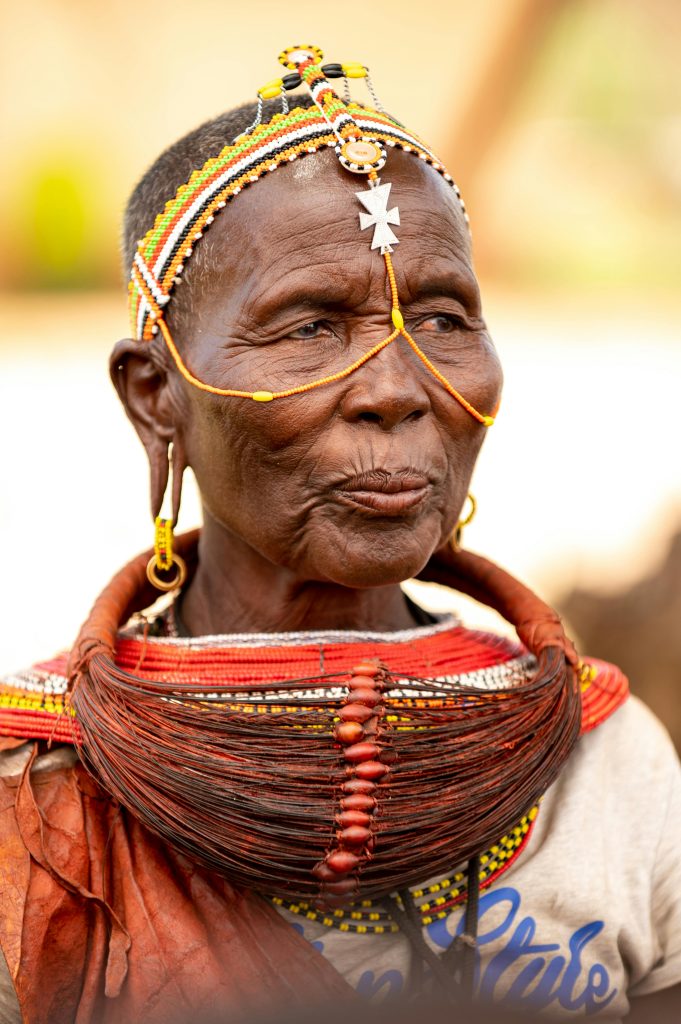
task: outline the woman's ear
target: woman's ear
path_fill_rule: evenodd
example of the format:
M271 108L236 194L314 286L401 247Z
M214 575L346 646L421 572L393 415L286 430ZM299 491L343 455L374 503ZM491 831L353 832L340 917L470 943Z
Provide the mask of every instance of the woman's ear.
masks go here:
M174 405L171 397L166 371L155 358L150 343L126 339L116 343L110 359L110 375L118 395L145 449L149 461L151 482L151 511L154 518L159 514L168 482L169 470L168 446L173 442L182 451ZM172 504L179 506L179 495Z

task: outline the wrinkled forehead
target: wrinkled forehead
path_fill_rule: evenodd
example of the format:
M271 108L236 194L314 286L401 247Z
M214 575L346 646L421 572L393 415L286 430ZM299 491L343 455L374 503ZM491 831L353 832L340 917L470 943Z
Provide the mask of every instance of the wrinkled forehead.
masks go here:
M203 243L205 247L201 261L202 286L209 287L208 276L221 288L276 277L308 264L317 273L327 266L335 272L359 260L369 265L379 257L370 249L372 225L362 231L359 218L361 207L355 194L366 189L366 181L341 169L333 153L327 150L311 155L266 177L256 188L248 190L218 218ZM399 224L393 228L399 239L395 253L396 268L407 274L409 268L434 259L449 263L472 276L470 233L455 193L436 171L418 158L393 150L380 179L391 186L387 208L399 207Z

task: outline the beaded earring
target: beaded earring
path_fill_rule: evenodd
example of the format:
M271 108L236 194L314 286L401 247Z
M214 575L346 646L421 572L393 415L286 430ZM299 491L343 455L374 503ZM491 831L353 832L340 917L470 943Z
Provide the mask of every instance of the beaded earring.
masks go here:
M461 551L463 532L464 528L472 522L477 512L477 502L473 495L469 491L467 498L469 504L469 508L465 516L461 516L453 532L451 539L451 547L456 552Z
M159 591L168 592L182 587L187 575L187 570L185 560L173 551L173 521L157 516L155 520L155 531L154 554L149 560L146 569L147 578Z

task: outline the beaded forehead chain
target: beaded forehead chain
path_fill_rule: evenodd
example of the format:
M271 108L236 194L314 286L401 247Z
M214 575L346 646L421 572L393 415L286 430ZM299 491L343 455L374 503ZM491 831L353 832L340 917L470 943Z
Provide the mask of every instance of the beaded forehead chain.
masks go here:
M139 243L132 266L128 297L133 335L147 342L160 330L181 375L194 386L215 395L252 399L261 403L292 396L347 377L397 339L402 336L421 361L447 391L477 422L490 427L495 417L476 410L428 358L404 326L391 254L399 241L392 227L401 224L398 206L389 207L391 182L382 183L379 172L385 167L389 148L398 147L430 164L453 187L467 223L468 219L458 187L437 158L421 141L388 116L375 98L366 67L359 64L324 64L321 49L308 45L288 48L278 57L289 73L263 86L257 93L257 115L253 124L187 180L158 216L152 228ZM371 249L378 249L384 261L391 298L391 333L350 365L337 373L282 391L259 390L252 392L214 387L197 379L184 363L165 321L165 311L193 248L219 212L245 188L282 165L327 147L333 148L344 170L368 178L368 188L355 194L362 208L359 214L359 230L373 229ZM366 77L376 110L339 97L329 83L335 78L353 79ZM307 87L315 104L311 107L289 109L286 93L302 86ZM282 97L282 112L262 122L264 100Z

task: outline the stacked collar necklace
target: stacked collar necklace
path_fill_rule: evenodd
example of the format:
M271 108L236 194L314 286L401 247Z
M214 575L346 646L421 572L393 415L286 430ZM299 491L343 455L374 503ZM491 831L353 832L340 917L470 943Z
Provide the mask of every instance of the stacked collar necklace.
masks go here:
M531 666L517 646L458 628L434 627L402 642L361 641L328 645L308 644L260 647L117 637L120 626L152 597L146 582L147 553L127 565L100 596L72 651L68 704L77 724L74 737L83 759L107 789L143 823L175 847L238 884L286 899L303 899L330 908L395 891L468 860L517 825L558 774L580 732L581 706L577 660L555 614L519 583L485 560L461 551L443 571L458 589L484 599L514 624L533 658ZM196 535L181 537L180 548L190 566L196 563ZM516 662L504 675L497 666Z

